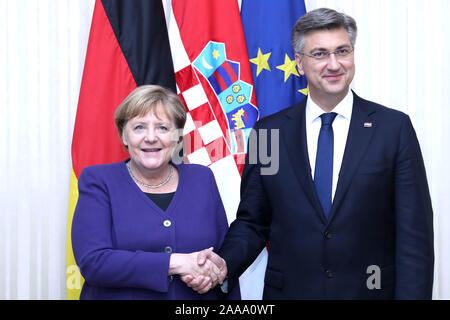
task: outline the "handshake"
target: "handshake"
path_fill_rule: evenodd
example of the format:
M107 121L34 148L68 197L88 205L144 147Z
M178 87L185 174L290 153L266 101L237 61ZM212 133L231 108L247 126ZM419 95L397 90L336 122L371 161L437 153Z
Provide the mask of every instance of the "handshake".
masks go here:
M225 260L213 252L213 247L200 251L187 254L175 253L171 254L168 275L179 275L182 281L186 283L186 285L198 293L203 294L207 292L218 284L222 285L227 273L227 268Z

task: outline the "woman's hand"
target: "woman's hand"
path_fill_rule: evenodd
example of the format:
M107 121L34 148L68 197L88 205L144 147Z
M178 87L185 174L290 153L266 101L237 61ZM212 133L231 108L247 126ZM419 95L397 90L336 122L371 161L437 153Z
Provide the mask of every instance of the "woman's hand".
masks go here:
M218 284L222 285L225 278L227 274L227 268L225 260L213 252L213 248L209 248L196 253L197 261L197 266L209 266L210 270L210 276L195 276L192 274L182 275L181 280L186 283L187 286L192 288L195 291L202 294L207 292ZM211 278L211 281L208 279Z
M208 292L212 288L223 281L221 274L222 272L219 267L206 257L210 255L208 252L212 252L212 248L201 251L203 256L198 256L199 252L196 252L188 254L183 254L177 253L171 254L168 274L171 275L178 274L182 280L190 287L197 292L201 294Z

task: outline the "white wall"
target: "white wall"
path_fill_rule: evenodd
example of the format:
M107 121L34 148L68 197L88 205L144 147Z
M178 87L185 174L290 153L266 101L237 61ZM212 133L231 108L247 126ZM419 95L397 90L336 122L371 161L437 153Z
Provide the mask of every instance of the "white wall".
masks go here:
M0 53L0 299L65 299L65 273L66 235L70 171L71 167L70 148L80 83L94 0L0 0L0 37L2 44ZM435 298L450 299L450 250L446 244L450 242L450 219L446 213L450 211L450 172L446 164L449 155L447 149L450 133L444 115L444 108L450 105L449 86L450 69L449 65L450 47L446 38L450 33L450 25L445 23L450 9L450 2L445 0L305 0L308 9L326 6L344 11L355 17L359 26L356 54L357 73L353 88L363 97L403 111L410 115L420 140L426 164L435 215L436 272Z
M62 0L0 0L0 38L2 43L0 53L0 299L65 299L65 256L69 185L71 165L70 152L73 127L94 1Z

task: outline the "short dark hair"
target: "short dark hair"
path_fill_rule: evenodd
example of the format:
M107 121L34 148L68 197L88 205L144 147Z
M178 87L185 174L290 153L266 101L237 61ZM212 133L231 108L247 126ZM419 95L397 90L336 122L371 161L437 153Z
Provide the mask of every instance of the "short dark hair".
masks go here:
M330 30L342 28L346 29L353 47L355 45L357 34L357 28L356 21L351 17L343 13L340 13L332 9L326 8L320 8L309 12L304 15L298 20L293 28L291 36L291 43L295 53L303 53L305 43L304 38L307 33L320 30Z

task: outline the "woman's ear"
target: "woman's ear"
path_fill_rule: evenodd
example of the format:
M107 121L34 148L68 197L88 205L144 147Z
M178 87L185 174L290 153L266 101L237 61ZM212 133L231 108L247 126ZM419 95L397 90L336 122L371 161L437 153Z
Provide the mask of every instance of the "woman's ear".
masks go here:
M122 142L124 146L124 147L128 149L128 145L127 138L125 132L125 130L123 130L122 135Z

